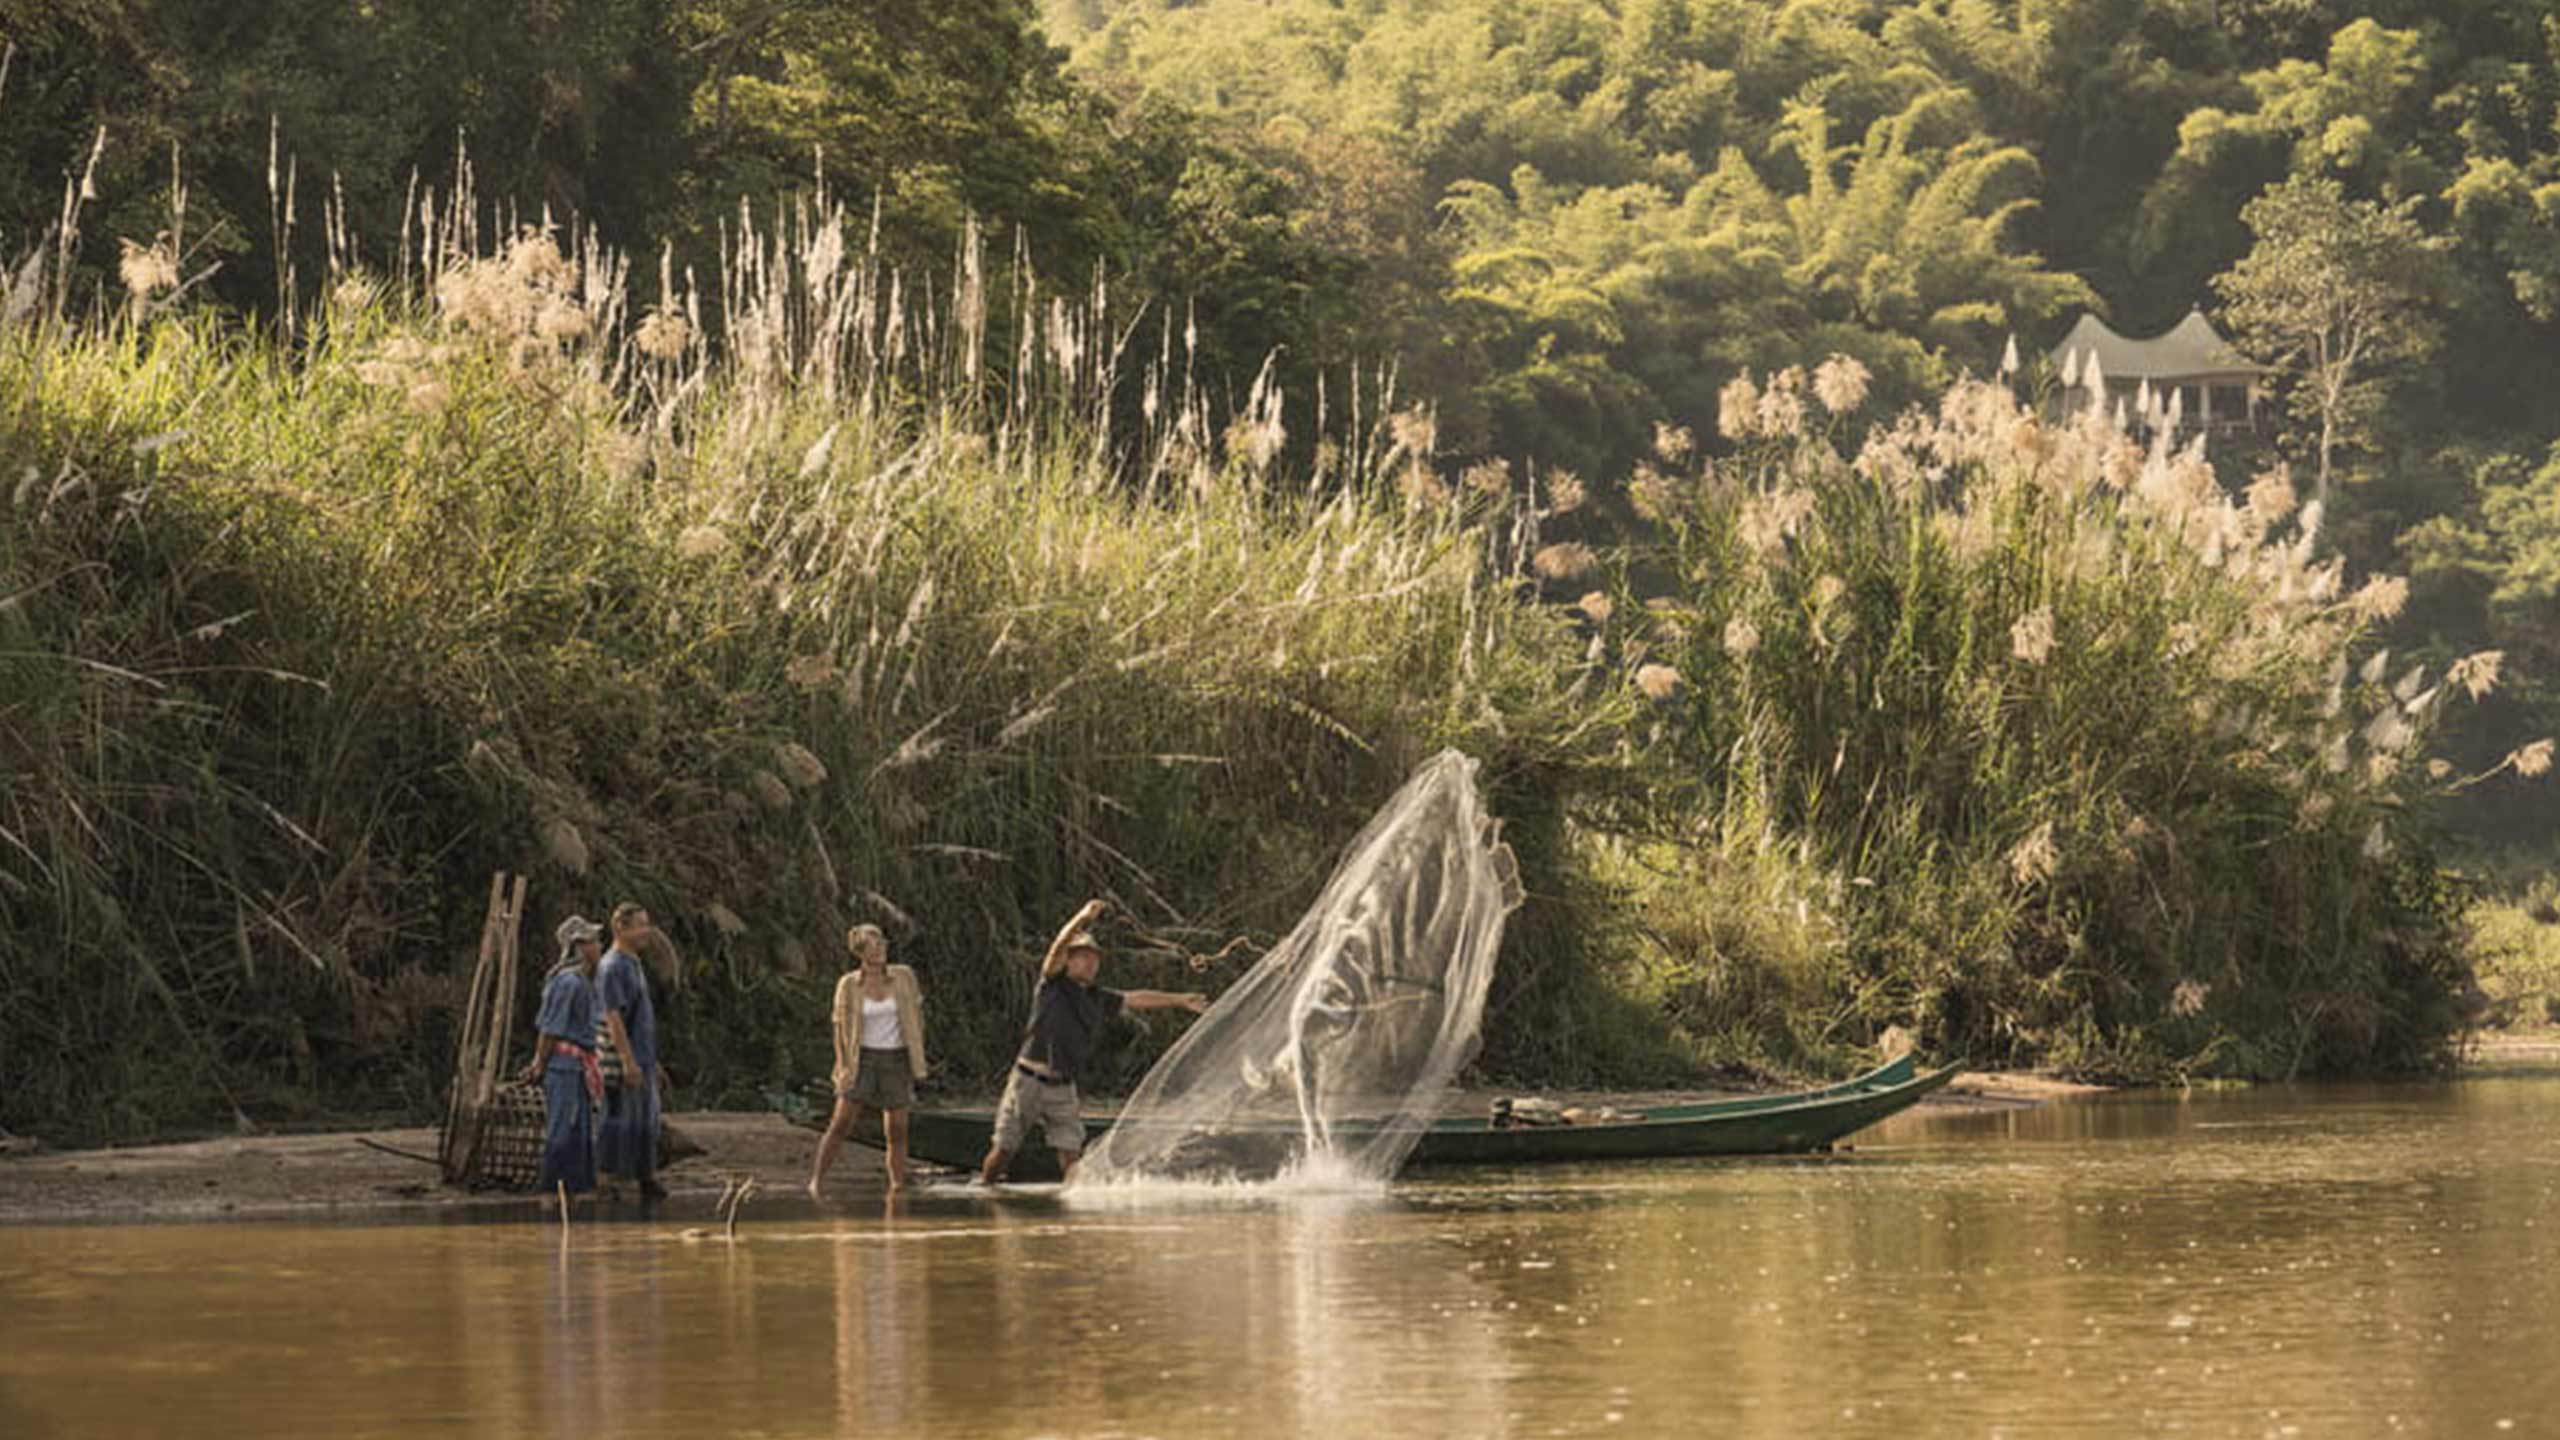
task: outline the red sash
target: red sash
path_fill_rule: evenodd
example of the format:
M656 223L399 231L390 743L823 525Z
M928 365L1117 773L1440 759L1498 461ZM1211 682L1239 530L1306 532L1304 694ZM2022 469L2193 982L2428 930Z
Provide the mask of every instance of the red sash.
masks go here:
M555 1041L553 1054L576 1058L581 1064L586 1089L592 1105L602 1105L603 1087L601 1073L594 1051L565 1041Z

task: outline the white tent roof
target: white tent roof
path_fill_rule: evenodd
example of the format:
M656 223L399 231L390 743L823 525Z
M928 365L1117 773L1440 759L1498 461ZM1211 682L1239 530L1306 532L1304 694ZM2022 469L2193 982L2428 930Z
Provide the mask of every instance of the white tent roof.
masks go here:
M2193 310L2174 327L2159 336L2139 340L2118 334L2094 314L2083 314L2050 355L2057 367L2077 352L2083 365L2094 354L2109 379L2189 380L2206 377L2252 377L2268 369L2248 360L2231 347L2198 310Z

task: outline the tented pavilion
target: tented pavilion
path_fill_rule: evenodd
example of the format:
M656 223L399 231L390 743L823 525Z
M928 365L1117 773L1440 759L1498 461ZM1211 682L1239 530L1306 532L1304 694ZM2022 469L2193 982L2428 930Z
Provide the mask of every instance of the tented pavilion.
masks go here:
M2140 340L2119 334L2094 314L2083 314L2050 355L2057 372L2068 380L2062 402L2074 412L2088 404L2092 393L2086 381L2090 364L2097 364L2110 409L2118 409L2127 423L2145 430L2174 418L2177 440L2196 434L2255 430L2266 368L2242 357L2196 309L2174 327L2155 337Z

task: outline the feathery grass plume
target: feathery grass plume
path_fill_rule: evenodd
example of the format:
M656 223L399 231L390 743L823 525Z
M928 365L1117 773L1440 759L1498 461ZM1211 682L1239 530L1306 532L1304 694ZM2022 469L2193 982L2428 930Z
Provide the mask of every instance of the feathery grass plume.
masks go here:
M1583 594L1576 603L1577 607L1584 616L1596 624L1605 625L1614 615L1615 606L1612 597L1605 592L1594 590Z
M1683 678L1676 668L1657 663L1649 663L1638 667L1633 676L1635 686L1647 699L1659 702L1673 699L1682 688Z
M774 746L775 761L785 779L796 788L811 789L824 783L828 777L828 769L814 752L795 741L781 741Z
M1804 376L1800 367L1789 367L1773 375L1759 397L1755 431L1764 436L1786 438L1799 435L1804 428L1805 406L1802 394Z
M175 288L179 280L176 257L165 234L151 245L140 245L130 239L120 239L119 277L130 298L138 303Z
M1836 574L1825 573L1816 578L1811 593L1814 606L1819 610L1827 610L1839 600L1846 590L1846 582Z
M546 854L556 864L573 875L584 875L589 872L591 861L590 851L578 827L568 818L554 816L541 826L540 839Z
M2058 867L2059 851L2054 839L2054 822L2046 820L2011 848L2006 858L2011 877L2021 887L2033 886L2050 878Z
M1676 504L1677 490L1669 480L1649 464L1639 462L1627 488L1630 505L1638 515L1649 521L1658 523L1671 518Z
M2171 1015L2177 1017L2190 1017L2202 1012L2212 988L2210 984L2192 979L2181 979L2172 989L2168 1009Z
M2293 513L2298 497L2289 472L2281 467L2259 476L2246 490L2246 511L2261 532L2271 530Z
M2014 657L2035 666L2043 666L2047 661L2055 643L2055 620L2050 606L2040 606L2015 621L2010 630L2011 652Z
M2497 686L2504 657L2504 650L2484 650L2459 658L2447 669L2446 684L2461 688L2472 700L2477 701L2492 692Z
M2394 576L2377 576L2368 580L2348 601L2368 621L2379 622L2391 620L2399 614L2407 599L2408 583L2405 578Z
M2526 778L2537 778L2548 773L2552 768L2555 746L2555 739L2547 737L2529 743L2512 752L2507 760L2517 775Z
M1448 506L1454 498L1454 491L1425 463L1416 458L1406 465L1401 473L1399 487L1409 506L1425 510L1437 510Z
M1581 542L1558 542L1541 547L1532 559L1532 568L1542 579L1564 581L1575 579L1589 572L1597 564L1597 556L1590 546Z
M2327 791L2313 790L2306 793L2297 807L2297 829L2307 831L2314 829L2324 821L2334 808L2336 798Z
M1746 369L1720 389L1718 400L1718 429L1726 438L1737 441L1749 440L1760 433L1762 397L1750 371Z
M2361 846L2361 853L2366 860L2378 862L2388 858L2393 852L2394 846L2382 820L2374 820L2368 829Z
M678 538L677 551L685 559L705 559L727 554L732 547L728 536L715 525L698 524L686 528Z
M1437 433L1436 418L1427 407L1417 405L1390 415L1387 425L1395 449L1408 456L1426 458L1436 453Z
M1748 658L1759 649L1762 637L1758 626L1746 616L1737 615L1729 619L1723 630L1722 643L1724 651L1735 658Z
M2375 714L2363 731L2363 738L2369 749L2395 754L2404 749L2415 737L2415 729L2399 709L2387 707Z
M1468 466L1462 473L1461 482L1465 487L1490 497L1500 497L1510 493L1512 480L1509 460L1496 458Z
M643 356L659 362L671 362L681 359L693 341L692 326L683 314L661 307L648 312L633 335L633 343Z
M721 902L711 902L704 907L703 914L723 937L732 938L744 934L748 929L747 922L734 910Z
M789 808L791 801L790 789L782 779L769 771L757 770L749 778L749 787L756 799L768 809L778 811Z
M1813 393L1826 411L1835 416L1844 415L1856 410L1865 402L1872 376L1863 364L1851 357L1835 354L1818 364L1813 376Z
M1667 464L1677 464L1689 457L1696 448L1695 435L1689 428L1657 420L1654 429L1653 454Z

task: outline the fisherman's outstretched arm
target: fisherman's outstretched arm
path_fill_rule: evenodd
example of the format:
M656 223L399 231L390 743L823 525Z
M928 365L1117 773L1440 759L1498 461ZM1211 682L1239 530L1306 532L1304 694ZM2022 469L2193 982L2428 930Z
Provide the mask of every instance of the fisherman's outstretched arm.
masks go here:
M1206 995L1196 992L1168 992L1149 990L1130 990L1122 992L1124 1005L1130 1009L1186 1009L1196 1013L1204 1011L1208 1003Z

